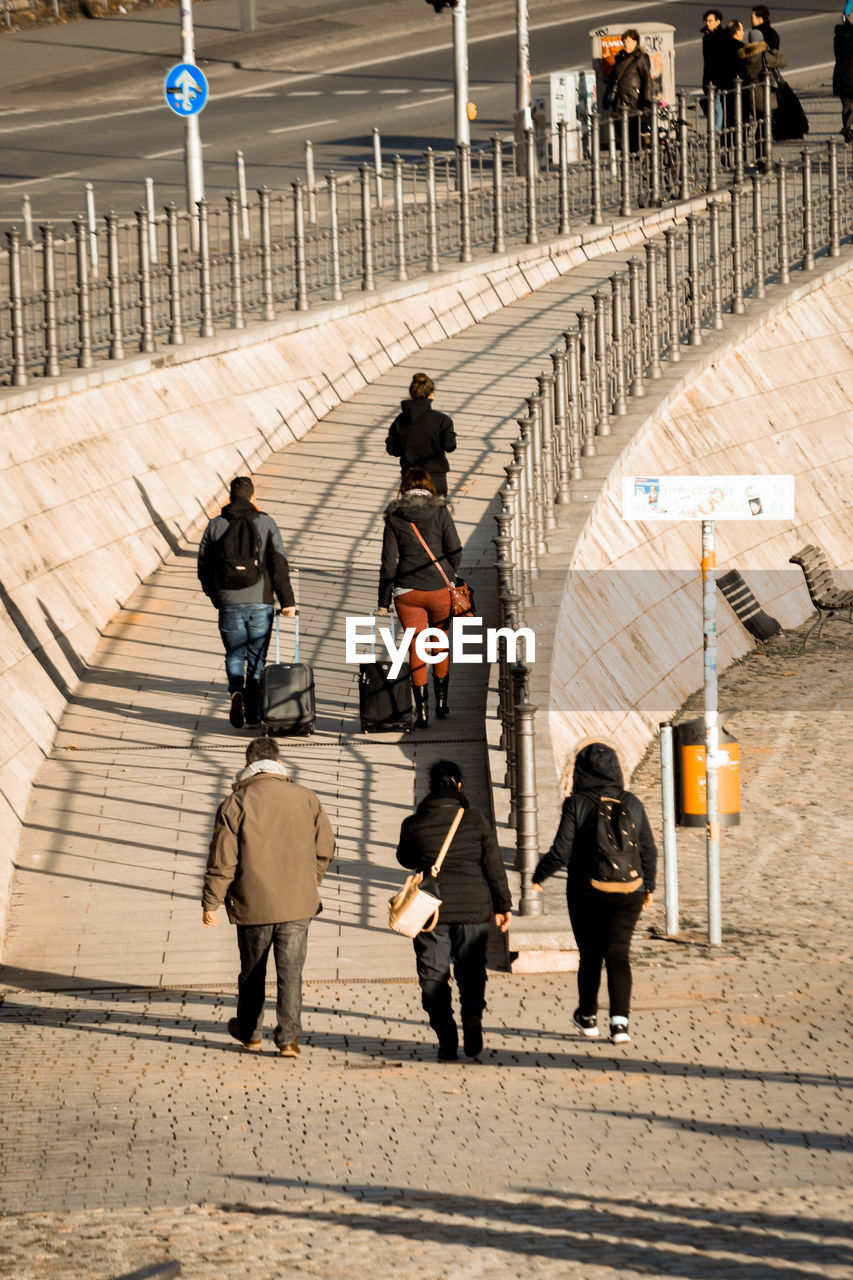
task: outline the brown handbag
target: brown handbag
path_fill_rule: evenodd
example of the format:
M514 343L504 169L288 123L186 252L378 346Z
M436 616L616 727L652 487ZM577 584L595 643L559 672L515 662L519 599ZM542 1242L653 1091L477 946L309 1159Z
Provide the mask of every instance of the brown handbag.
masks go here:
M451 583L434 554L414 523L410 521L410 525L446 583L450 596L452 617L476 617L476 609L473 590L468 583L460 579L458 584Z
M431 932L438 922L441 899L421 888L423 873L419 872L408 876L401 890L389 900L389 927L394 931L411 938L415 938L419 932ZM437 876L464 813L464 808L460 807L446 836L439 854L430 871L431 879Z

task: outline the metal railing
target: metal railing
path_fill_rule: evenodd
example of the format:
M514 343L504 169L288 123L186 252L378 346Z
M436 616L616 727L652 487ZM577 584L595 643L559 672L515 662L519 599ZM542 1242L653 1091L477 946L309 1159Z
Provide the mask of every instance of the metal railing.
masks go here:
M651 207L718 189L721 159L731 154L736 174L768 151L769 95L764 118L731 108L732 123L718 136L713 127L713 100L704 118L698 101L680 94L676 113L653 106L648 116L588 117L582 136L583 158L569 165L568 126L561 124L553 148L529 130L520 148L497 135L486 150L459 146L454 165L428 151L418 165L394 159L382 204L374 204L378 173L364 163L353 181L330 172L318 188L296 180L288 195L263 188L250 208L242 193L229 194L221 207L201 200L192 218L172 204L153 217L150 199L130 219L111 212L96 221L92 207L62 231L49 221L39 225L37 241L8 230L0 270L8 281L7 297L0 299L0 384L25 385L32 379L112 360L263 321L397 281L438 272L443 266L568 233L580 225L602 225L605 214L629 216L636 205Z
M632 257L571 320L527 402L501 491L495 543L500 626L514 631L527 625L528 610L534 605L541 556L545 555L560 507L571 504L573 485L583 477L584 458L595 456L600 438L611 435L613 420L628 412L629 401L647 395L647 384L660 378L665 364L678 364L684 345L700 347L708 330L724 329L727 314L742 314L751 299L764 298L768 280L788 285L794 272L810 273L818 253L837 258L853 224L853 167L834 139L828 142L822 161L815 150L803 149L798 166L777 162L772 173L756 172L709 202L704 212L688 214L684 228L673 227L644 245L644 258ZM504 643L499 648L498 702L510 800L510 825L516 829L517 862L522 884L521 915L536 915L542 912L541 896L530 890L539 851L534 746L534 708L528 694L528 668L521 662L510 665Z

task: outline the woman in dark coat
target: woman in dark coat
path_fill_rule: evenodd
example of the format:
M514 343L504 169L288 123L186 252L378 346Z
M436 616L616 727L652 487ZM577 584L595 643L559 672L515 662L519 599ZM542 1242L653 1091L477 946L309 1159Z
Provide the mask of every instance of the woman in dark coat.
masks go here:
M483 814L471 807L462 790L462 773L457 763L439 760L430 768L430 790L413 815L402 822L396 860L408 870L424 872L424 886L460 806L464 812L434 885L441 903L438 926L429 933L422 932L413 939L423 1007L438 1038L439 1061L457 1060L458 1032L453 1013L449 980L451 963L460 998L464 1053L475 1058L483 1049L482 1016L485 1005L487 939L491 920L505 933L511 922L511 895L493 827Z
M841 99L842 121L842 132L845 142L853 142L853 24L853 13L846 8L841 21L834 29L834 49L835 63L833 72L832 93Z
M598 1037L597 1008L602 965L606 965L610 1008L610 1038L615 1044L630 1041L628 1025L632 979L629 956L631 939L641 911L651 906L656 880L657 851L643 803L632 793L624 790L622 772L616 752L604 743L591 743L578 753L574 767L572 792L564 802L559 826L551 850L541 859L533 874L534 888L540 888L543 881L563 866L567 868L567 899L571 923L580 954L578 973L579 1005L573 1016L574 1025L588 1038ZM604 796L619 799L633 821L643 874L631 891L607 891L592 884L597 838L599 800Z
M431 476L436 493L441 496L447 496L447 473L449 469L446 454L455 451L457 442L451 418L433 408L434 382L424 373L417 373L412 380L409 391L410 399L401 402L401 411L390 427L386 441L386 451L392 456L400 458L401 471L405 474L411 467L421 467Z
M410 646L410 668L415 701L416 727L428 727L427 667L415 650L418 635L427 628L445 628L451 615L450 592L430 554L430 550L449 580L453 582L461 559L462 549L449 507L445 499L436 495L432 479L424 469L412 468L403 477L399 497L386 507L378 599L379 612L387 611L393 603L403 628L414 627L415 633ZM434 667L437 717L448 716L449 657L446 652Z
M604 106L619 117L624 107L629 112L629 144L632 152L639 150L641 114L650 108L653 92L651 66L647 53L641 48L639 33L634 29L627 29L622 36L623 48L615 56L613 67L605 89ZM617 119L617 137L619 132Z

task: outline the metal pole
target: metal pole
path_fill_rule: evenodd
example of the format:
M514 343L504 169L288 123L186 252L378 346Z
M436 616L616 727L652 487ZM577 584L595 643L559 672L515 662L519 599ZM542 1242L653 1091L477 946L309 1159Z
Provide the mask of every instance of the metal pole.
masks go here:
M646 314L648 322L649 342L649 378L654 381L662 377L662 369L660 357L661 351L657 244L652 241L647 241L645 246L646 258Z
M23 290L20 255L20 233L16 228L6 232L8 248L10 283L11 325L13 358L12 386L24 386L28 384L23 303ZM79 233L78 235L78 265L79 263ZM75 223L75 227L83 225Z
M541 895L532 889L533 873L539 859L538 814L536 787L534 718L536 709L527 699L527 685L528 669L522 662L512 667L517 745L517 862L521 877L521 894L518 913L524 917L541 916L545 910Z
M688 234L688 282L690 302L689 341L691 346L702 345L702 321L701 288L698 235L698 216L690 213L687 218Z
M681 360L680 344L681 340L681 321L679 301L680 280L678 271L677 248L679 233L676 228L667 228L664 233L666 245L667 290L668 314L668 361L675 364Z
M505 251L504 212L503 196L504 198L502 156L502 148L503 140L500 135L496 135L492 138L493 154L493 208L494 230L493 253L501 253Z
M569 330L564 332L564 339L567 355L567 394L569 421L571 477L574 481L584 478L581 460L583 447L582 393L580 367L580 336L577 330Z
M571 230L569 204L568 136L568 122L562 119L558 124L559 195L559 235L569 235Z
M766 273L765 264L762 194L763 177L761 173L753 173L752 178L753 210L753 232L755 295L758 299L766 297L765 277Z
M732 314L742 314L745 310L744 293L743 248L741 198L740 189L736 184L731 190L731 236L733 292L732 301Z
M362 218L362 291L373 291L375 287L373 259L369 165L361 164L360 169Z
M556 528L554 509L556 485L555 451L554 447L555 433L555 372L551 371L546 371L537 377L540 408L539 416L541 436L541 467L544 526L546 534Z
M341 279L340 244L338 218L337 195L337 182L336 175L333 171L326 175L326 179L328 190L328 211L331 258L332 288L332 297L334 301L342 300L343 295Z
M813 194L811 153L807 148L801 152L803 164L802 171L803 215L803 227L802 231L803 247L803 255L802 270L812 270L815 265L813 227Z
M702 553L704 685L705 753L707 825L706 847L708 891L708 940L711 945L719 945L721 941L720 850L720 830L718 816L718 717L715 556L715 521L703 520L702 525Z
M595 323L595 348L596 378L598 394L597 417L595 432L596 436L609 436L612 432L610 420L609 352L612 323L610 316L609 300L604 290L600 289L595 292L593 296Z
M250 239L251 229L247 193L246 171L243 150L237 150L235 154L235 162L241 214L241 233L244 240Z
M827 143L828 151L829 240L828 257L840 257L840 210L838 176L837 139L831 138Z
M640 398L645 396L643 361L643 315L641 273L642 264L639 258L633 256L629 261L629 282L630 316L632 347L632 378L630 392L633 397Z
M187 206L191 221L191 243L194 251L199 250L199 204L204 198L204 185L202 151L198 118L197 114L186 117L185 148L185 161L187 196ZM192 0L180 0L181 37L182 43L182 62L195 66L194 37L192 10Z
M375 194L376 204L381 208L383 201L383 170L380 131L378 127L374 127L372 131L374 162L375 184Z
M79 344L77 364L79 368L89 368L93 365L89 279L89 270L87 238L88 234L86 221L73 219L76 241L78 312L78 338ZM7 238L13 234L17 237L19 232L7 233ZM11 258L11 240L10 242L10 260Z
M397 266L397 281L407 281L405 219L403 185L403 159L398 154L394 159L394 209L396 236Z
M621 154L621 187L620 216L625 217L630 216L632 211L631 190L631 165L630 140L628 110L623 106L621 111L620 122Z
M154 202L154 189L153 178L147 176L145 180L146 194L146 206L148 214L149 238L149 254L152 265L158 263L157 229Z
M184 340L182 320L181 278L178 233L178 211L173 202L166 206L170 318L169 341L170 345L182 345Z
M231 308L232 312L231 327L242 330L245 326L243 307L243 299L239 194L230 192L226 197L228 208L230 262L231 270Z
M425 154L426 164L427 224L427 272L436 273L440 269L438 243L437 201L435 171L435 158L432 148L428 148Z
M578 315L581 334L580 361L580 375L583 404L583 442L581 454L584 458L596 455L595 438L595 402L593 379L593 314L587 309L583 309Z
M569 360L568 351L565 347L551 353L554 382L554 408L555 434L557 446L556 491L556 504L567 505L571 500L571 444L569 422L567 375Z
M99 274L99 254L93 184L89 182L85 184L90 266L92 278L98 279Z
M256 31L257 25L256 0L240 0L240 30L251 32Z
M525 152L526 164L525 169L526 181L525 185L527 224L527 244L538 244L537 193L537 182L538 158L535 134L531 128L525 131Z
M516 0L517 50L516 91L516 113L523 113L523 126L526 130L532 126L531 111L531 80L529 60L528 0Z
M778 256L779 263L778 278L780 284L790 284L790 261L789 228L787 197L787 167L785 161L781 161L776 164L777 180Z
M306 183L307 197L308 221L315 226L317 222L317 210L315 184L315 175L313 151L313 143L309 140L305 140Z
M744 136L743 115L742 82L740 77L735 77L733 97L734 113L734 157L735 161L734 174L734 182L737 187L744 181Z
M650 118L650 203L653 208L661 206L661 188L660 177L661 173L660 158L660 142L659 109L657 98L653 94L651 103Z
M295 309L302 311L308 310L307 266L305 238L305 218L304 185L300 178L292 183L294 206L294 259L295 281Z
M123 359L124 355L121 297L121 282L118 239L118 215L111 212L104 216L107 228L107 259L110 323L110 344L109 353L110 359Z
M761 158L765 172L771 168L774 159L773 148L772 120L770 72L765 72L763 79L763 130L764 134L763 143L763 154Z
M680 196L681 200L687 200L690 195L689 154L689 141L687 127L687 98L686 91L678 90L678 134L680 181Z
M673 722L663 722L660 727L661 795L665 893L665 928L667 936L676 936L679 932L678 909L678 879L675 810L674 764L673 751Z
M467 0L457 0L456 6L452 11L454 67L455 140L457 148L462 144L470 144L470 132L467 108L469 90L468 85L467 14Z
M155 350L155 344L153 330L153 311L149 249L147 209L143 207L136 211L138 230L139 297L140 305L140 352L149 353Z
M212 299L208 209L206 200L200 200L198 208L199 266L201 305L201 318L200 337L213 337L215 332Z
M709 204L709 220L711 265L712 275L712 326L716 331L724 328L723 313L723 294L721 248L720 231L720 213L721 205L719 201L713 199Z
M274 297L270 203L270 190L264 186L258 192L260 211L261 259L262 294L263 298L263 320L268 321L274 320L276 316Z
M625 359L624 320L624 302L623 279L621 275L610 276L611 296L611 338L614 357L614 392L613 411L618 416L624 416L627 412Z
M47 377L58 376L60 372L58 345L57 310L54 235L53 223L48 222L40 227L42 239L44 299L45 351L45 364L44 373Z
M464 262L472 261L470 178L470 144L461 142L457 147L457 170L459 182L460 254L459 261Z
M706 135L707 147L707 171L706 192L711 193L716 192L718 184L718 166L719 138L716 126L716 112L718 99L716 88L713 84L709 84L707 92L707 131Z
M597 113L593 112L590 117L590 174L591 190L590 194L591 214L591 225L596 226L601 225L603 221L601 186L600 157L600 118Z

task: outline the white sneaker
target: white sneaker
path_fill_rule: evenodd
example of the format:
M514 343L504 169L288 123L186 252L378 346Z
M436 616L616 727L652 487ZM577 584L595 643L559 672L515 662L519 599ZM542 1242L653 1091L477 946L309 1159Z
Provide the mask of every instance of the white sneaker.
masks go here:
M610 1038L612 1043L617 1044L626 1043L630 1042L631 1038L629 1033L627 1021L617 1021L611 1020L610 1027Z

